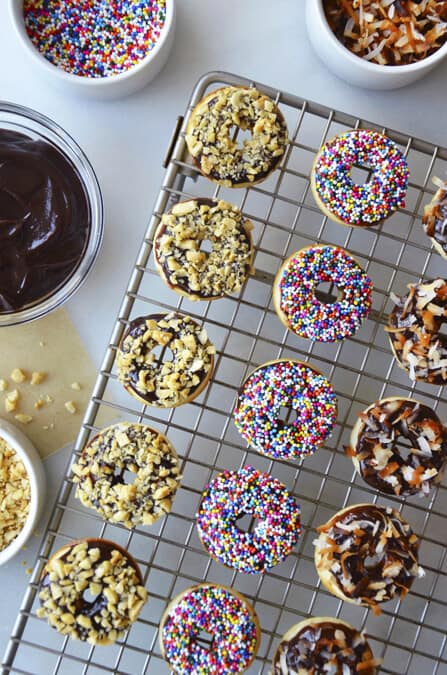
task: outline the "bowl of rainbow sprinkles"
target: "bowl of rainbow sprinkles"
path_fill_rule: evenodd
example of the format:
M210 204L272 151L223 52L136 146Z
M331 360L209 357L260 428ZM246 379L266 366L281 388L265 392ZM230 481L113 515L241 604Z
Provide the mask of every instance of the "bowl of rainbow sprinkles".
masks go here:
M126 96L142 88L154 78L166 63L174 38L175 12L175 0L67 0L10 0L11 18L22 45L38 68L56 84L79 93L105 99Z

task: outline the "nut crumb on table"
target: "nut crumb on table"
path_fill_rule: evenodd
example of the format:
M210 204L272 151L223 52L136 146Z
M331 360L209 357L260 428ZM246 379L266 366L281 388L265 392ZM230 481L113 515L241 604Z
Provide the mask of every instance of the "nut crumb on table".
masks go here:
M68 401L64 403L65 410L66 409L70 414L74 414L77 412L77 408L74 402L72 401Z
M45 372L34 371L32 374L31 379L31 385L36 385L40 384L46 379L47 375Z
M31 423L33 419L34 418L30 415L24 414L15 414L15 419L20 423L25 425Z
M10 375L11 379L17 384L23 383L27 378L26 374L22 369L18 368L14 368Z

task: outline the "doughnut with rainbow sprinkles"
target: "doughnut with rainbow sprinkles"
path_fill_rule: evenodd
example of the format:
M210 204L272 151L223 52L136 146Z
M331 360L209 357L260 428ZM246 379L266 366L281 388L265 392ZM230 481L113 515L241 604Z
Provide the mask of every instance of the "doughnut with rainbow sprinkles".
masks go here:
M334 221L342 225L365 227L378 224L389 217L399 208L405 205L405 197L408 184L409 170L405 157L397 145L386 136L373 130L358 129L348 131L337 136L325 144L318 153L311 170L311 186L315 200L325 215ZM371 172L371 177L366 183L358 184L351 178L351 172L354 167L361 167Z
M311 454L330 436L337 417L337 398L329 381L311 365L290 359L267 362L252 372L242 385L234 411L235 426L252 448L273 459L301 458ZM296 415L295 420L285 421L280 417L283 409L291 411Z
M260 642L261 630L257 616L253 608L243 595L224 586L204 583L186 589L170 602L162 617L159 634L161 652L172 671L179 675L226 675L245 672L255 658ZM210 633L210 646L203 646L199 640L201 632Z
M353 257L337 246L316 245L304 248L287 259L280 268L276 276L273 288L273 301L278 316L284 325L301 337L323 342L333 342L352 336L359 328L363 319L367 317L371 308L373 283ZM334 302L321 302L316 295L317 287L323 283L332 283L338 290L338 299Z
M298 541L301 533L299 506L283 484L269 474L260 472L249 465L237 471L225 471L217 475L204 491L197 516L197 527L200 540L212 558L228 567L247 573L263 573L284 560ZM237 522L246 515L252 516L254 525L251 531L243 531Z

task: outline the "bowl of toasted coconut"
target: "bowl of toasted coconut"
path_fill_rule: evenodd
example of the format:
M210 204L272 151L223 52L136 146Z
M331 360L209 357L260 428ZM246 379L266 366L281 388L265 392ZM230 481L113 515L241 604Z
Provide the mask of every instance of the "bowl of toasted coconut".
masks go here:
M309 36L315 50L322 60L338 76L352 84L371 89L393 89L407 85L424 76L447 56L447 2L443 0L307 0L306 19Z

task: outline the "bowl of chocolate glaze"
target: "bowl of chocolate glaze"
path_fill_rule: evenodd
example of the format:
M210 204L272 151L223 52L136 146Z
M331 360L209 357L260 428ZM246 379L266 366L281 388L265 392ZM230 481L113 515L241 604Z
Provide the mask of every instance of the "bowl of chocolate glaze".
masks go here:
M103 207L101 193L96 176L86 156L73 139L60 127L48 118L32 110L13 104L0 102L0 326L14 325L42 317L61 305L80 287L96 260L103 234Z

